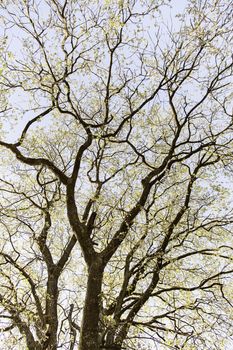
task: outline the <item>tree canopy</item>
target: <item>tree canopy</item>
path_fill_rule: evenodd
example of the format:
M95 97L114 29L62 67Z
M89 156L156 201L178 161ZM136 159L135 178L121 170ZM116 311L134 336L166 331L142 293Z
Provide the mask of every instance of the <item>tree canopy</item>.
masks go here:
M232 134L233 130L232 107L232 81L233 61L231 49L233 21L231 0L187 0L183 12L174 17L175 1L157 0L2 0L0 4L1 28L0 89L1 147L0 282L0 340L3 349L54 350L132 350L167 349L201 350L226 349L232 338L232 249Z

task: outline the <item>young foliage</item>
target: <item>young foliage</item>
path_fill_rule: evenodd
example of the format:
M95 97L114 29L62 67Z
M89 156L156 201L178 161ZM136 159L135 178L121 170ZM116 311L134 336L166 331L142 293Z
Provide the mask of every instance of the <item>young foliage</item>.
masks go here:
M78 1L74 0L1 0L0 9L3 38L1 42L0 79L2 174L1 178L0 313L1 340L5 349L58 350L185 349L225 349L225 344L231 340L232 324L232 231L233 214L231 205L232 147L232 80L233 62L230 47L232 40L232 11L230 2L222 0L187 0L185 10L175 18L173 27L167 14L175 1L153 0Z

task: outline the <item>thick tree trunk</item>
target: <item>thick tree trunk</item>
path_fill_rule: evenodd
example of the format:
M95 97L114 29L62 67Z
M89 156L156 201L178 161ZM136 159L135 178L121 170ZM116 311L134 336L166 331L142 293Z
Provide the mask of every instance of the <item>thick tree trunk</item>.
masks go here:
M81 330L80 335L79 350L99 350L100 346L99 341L99 322L100 316L101 294L101 290L103 274L103 270L104 270L102 262L98 257L91 265L89 269L85 302Z
M56 350L57 348L57 339L58 317L57 313L58 293L58 277L53 275L52 273L49 273L47 285L46 309L46 323L47 329L46 336L47 338L43 346L43 350Z

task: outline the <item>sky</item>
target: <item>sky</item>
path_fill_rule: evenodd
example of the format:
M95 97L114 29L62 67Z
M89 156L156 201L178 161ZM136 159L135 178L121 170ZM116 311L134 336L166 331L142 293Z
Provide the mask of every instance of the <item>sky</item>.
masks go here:
M177 18L175 16L183 11L187 3L187 1L183 0L171 0L171 4L172 8L168 8L167 6L166 11L164 8L163 16L164 14L164 18L168 25L171 24L171 20L174 28L178 27L179 23ZM15 136L19 133L21 129L21 125L18 125L16 128L12 129L11 130L11 137L15 138ZM231 345L229 344L226 348L226 350L231 350L232 348L232 343ZM14 50L17 51L17 47L14 47Z

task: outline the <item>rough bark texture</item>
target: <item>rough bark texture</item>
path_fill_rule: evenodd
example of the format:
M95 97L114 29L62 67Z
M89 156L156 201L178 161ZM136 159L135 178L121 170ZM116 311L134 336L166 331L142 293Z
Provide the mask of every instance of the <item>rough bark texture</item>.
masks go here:
M57 348L57 340L58 318L57 312L58 294L58 286L57 277L53 275L50 275L48 279L47 288L46 312L46 322L47 330L46 335L47 339L43 345L43 350L56 350Z
M97 258L91 265L89 269L88 276L86 295L81 330L79 346L79 350L97 350L100 348L99 339L99 319L100 313L101 293L101 289L103 274L103 266L101 261Z

